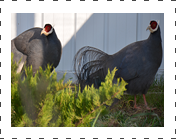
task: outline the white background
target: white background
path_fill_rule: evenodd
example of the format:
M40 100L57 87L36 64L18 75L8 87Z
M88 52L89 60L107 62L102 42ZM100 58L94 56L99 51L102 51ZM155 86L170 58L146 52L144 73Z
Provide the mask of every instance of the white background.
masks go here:
M175 131L176 127L175 120L176 111L175 104L176 97L175 90L176 86L175 75L176 74L175 65L176 53L175 55L176 39L175 41L176 29L175 25L176 17L175 9L176 7L176 2L168 0L159 1L155 0L146 1L140 0L135 1L129 0L119 1L121 0L114 0L110 1L102 0L97 1L87 0L83 1L75 0L70 1L60 0L58 2L50 0L40 1L31 0L31 2L23 0L12 1L10 2L6 0L3 2L0 1L0 6L1 10L0 17L1 24L0 31L1 39L0 43L1 51L0 57L1 65L0 71L1 77L0 86L1 90L0 99L1 104L0 111L1 120L0 123L0 127L1 131L0 138L10 139L11 138L25 139L26 138L37 139L41 138L50 139L56 138L63 139L68 138L77 139L81 138L92 139L94 138L105 139L109 138L118 139L122 138L127 139L133 139L131 138L142 139L147 138L152 139L156 139L161 138L165 139L176 138ZM11 128L11 87L10 89L11 79L10 77L11 73L11 68L10 64L11 56L11 13L164 13L164 81L164 88L165 96L164 100L165 108L164 107L165 115L165 120L164 127L154 128L146 128L148 127L140 128L127 127L125 128L116 127L100 128L61 128L63 127L55 128Z

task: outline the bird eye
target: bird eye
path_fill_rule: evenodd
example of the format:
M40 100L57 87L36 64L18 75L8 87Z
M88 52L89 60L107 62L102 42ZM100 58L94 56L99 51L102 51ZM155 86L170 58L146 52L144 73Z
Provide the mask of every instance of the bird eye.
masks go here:
M50 26L52 25L46 25L45 27L45 31L48 32L50 31L52 27Z
M155 21L151 21L150 24L152 29L155 29L157 26L157 22Z

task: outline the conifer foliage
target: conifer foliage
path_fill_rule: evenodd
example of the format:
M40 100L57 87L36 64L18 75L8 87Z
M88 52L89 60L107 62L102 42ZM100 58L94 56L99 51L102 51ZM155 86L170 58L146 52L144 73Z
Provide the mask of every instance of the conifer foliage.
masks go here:
M66 74L64 74L63 78L57 81L57 74L54 70L51 74L50 69L51 68L48 64L46 70L39 69L39 71L33 77L32 67L24 67L26 75L25 79L21 79L21 74L16 74L17 64L13 62L13 53L11 59L11 126L14 127L77 127L94 126L98 116L105 107L106 109L105 105L111 106L114 98L120 99L126 89L125 88L127 83L122 79L117 79L117 84L112 83L113 78L117 69L114 69L110 74L109 70L104 82L102 82L99 89L95 89L93 85L90 87L86 86L82 92L80 91L80 87L74 86L74 90L70 80L69 82L63 83Z

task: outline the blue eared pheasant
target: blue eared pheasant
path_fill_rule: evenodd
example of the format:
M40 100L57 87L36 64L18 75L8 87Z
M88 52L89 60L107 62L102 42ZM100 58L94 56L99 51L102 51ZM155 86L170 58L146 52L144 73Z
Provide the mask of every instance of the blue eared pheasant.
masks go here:
M23 70L23 66L25 62L27 67L32 65L33 73L34 74L35 74L41 65L42 69L45 69L47 65L48 64L52 65L52 69L50 70L53 70L53 68L57 67L60 61L62 52L62 48L60 40L58 39L54 29L50 24L45 24L44 28L40 28L34 27L36 28L32 28L22 33L11 41L11 52L15 53L14 54L14 61L19 62L20 59L22 59L18 66L17 73L23 72L22 76L24 77L25 76L25 72Z
M117 82L117 78L121 77L129 84L125 87L127 88L127 93L134 95L134 108L138 109L139 107L136 106L136 95L139 93L143 94L145 105L147 110L152 110L155 108L149 108L147 104L145 96L154 79L162 60L162 42L160 32L160 27L156 21L151 21L147 28L150 32L149 37L145 40L135 42L128 45L116 53L112 55L107 54L99 49L88 46L81 48L76 54L74 58L74 68L77 78L82 90L84 89L85 85L90 85L94 84L95 87L98 88L104 80L107 73L108 69L112 70L116 67L118 70L115 75L113 82L115 83Z

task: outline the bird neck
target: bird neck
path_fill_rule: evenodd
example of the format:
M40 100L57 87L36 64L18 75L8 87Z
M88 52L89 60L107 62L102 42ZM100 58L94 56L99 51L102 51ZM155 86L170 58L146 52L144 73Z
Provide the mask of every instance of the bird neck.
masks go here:
M162 41L161 40L160 28L158 26L158 30L153 33L150 33L149 38L148 36L148 41L150 41L154 43L155 43L159 44L157 43Z
M150 35L146 42L147 46L146 44L147 48L147 55L149 51L150 55L151 54L149 58L150 60L154 62L155 60L155 63L158 63L160 67L160 65L162 60L162 42L160 33L160 29L158 26L158 30L156 32L152 33L150 33Z
M56 32L55 34L54 28L52 32L52 33L47 36L47 39L51 39L56 36Z

